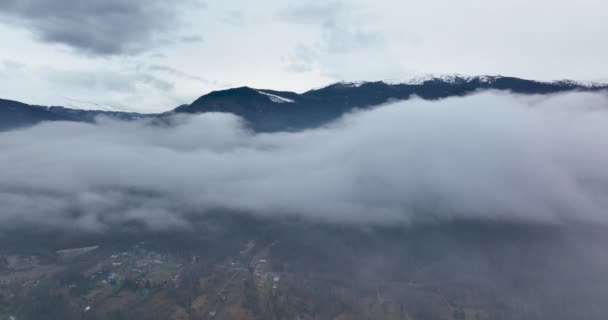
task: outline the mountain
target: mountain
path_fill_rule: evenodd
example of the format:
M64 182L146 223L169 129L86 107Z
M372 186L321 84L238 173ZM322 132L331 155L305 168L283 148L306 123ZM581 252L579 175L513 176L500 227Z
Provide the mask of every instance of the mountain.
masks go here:
M183 105L163 114L144 114L113 111L82 110L59 107L34 106L8 100L0 100L0 130L4 130L31 125L44 121L76 121L93 122L97 116L101 115L122 120L133 120L148 117L163 117L183 113L226 112L235 114L245 119L254 130L264 132L302 129L316 127L331 121L356 108L367 108L395 100L406 100L414 96L432 100L455 96L461 96L482 90L502 90L522 94L548 94L569 91L595 91L608 89L608 84L582 83L567 80L552 82L543 82L503 76L477 76L471 77L456 75L449 76L428 76L400 83L374 82L339 82L322 88L300 93L243 87L211 92L202 96L190 104Z
M47 106L30 105L16 101L0 99L0 131L3 131L17 128L31 126L46 121L67 121L86 122L93 123L98 116L104 116L121 120L132 120L157 116L156 114L144 114L127 112L73 109L57 106L45 107Z
M356 108L367 108L395 100L406 100L416 95L424 99L432 100L455 96L461 96L481 90L501 90L524 94L548 94L569 91L592 91L608 89L607 84L581 83L570 81L542 82L511 77L491 76L480 76L472 77L458 76L430 77L412 80L404 83L370 82L339 82L320 89L311 90L301 94L289 92L256 89L244 87L213 92L198 99L191 104L176 108L172 113L230 112L246 119L255 131L265 131L294 130L315 127L331 121Z
M34 125L43 121L65 121L69 119L59 114L56 114L42 107L36 106L32 106L22 103L16 101L0 99L0 131L21 127Z
M155 114L146 114L131 112L113 111L93 110L89 110L75 109L57 106L50 107L42 107L54 114L67 118L68 118L74 121L93 122L99 116L103 116L112 118L120 120L124 120L128 121L158 116Z

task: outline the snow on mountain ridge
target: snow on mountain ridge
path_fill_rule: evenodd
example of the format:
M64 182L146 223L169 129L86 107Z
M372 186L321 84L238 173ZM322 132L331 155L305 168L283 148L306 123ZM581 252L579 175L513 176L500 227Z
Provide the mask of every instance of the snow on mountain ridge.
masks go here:
M66 101L65 106L70 109L74 110L85 111L94 111L115 112L126 112L126 111L115 107L104 104L93 102L76 99L68 97L63 97Z
M286 98L276 95L268 93L262 91L258 91L258 93L268 96L271 101L277 103L294 103L295 101L291 99Z
M459 74L425 74L416 76L404 81L394 82L396 84L418 85L422 85L426 82L433 81L439 81L452 84L455 84L459 82L469 82L477 80L483 83L489 84L493 83L502 76L496 74L495 76L489 75L471 76Z
M428 82L433 82L435 81L450 84L469 83L474 81L478 81L483 84L493 84L498 80L505 77L501 75L476 75L474 76L455 73L456 74L421 74L405 80L398 80L390 79L380 81L390 85L422 85ZM535 82L547 84L574 86L579 86L589 88L607 87L608 84L599 82L588 81L562 80L549 81L535 80ZM369 81L354 81L350 82L344 81L333 84L348 87L358 87L371 82Z
M608 85L605 83L590 81L585 81L565 80L556 80L558 81L546 82L547 83L558 84L574 86L580 86L590 88L594 88L605 87Z

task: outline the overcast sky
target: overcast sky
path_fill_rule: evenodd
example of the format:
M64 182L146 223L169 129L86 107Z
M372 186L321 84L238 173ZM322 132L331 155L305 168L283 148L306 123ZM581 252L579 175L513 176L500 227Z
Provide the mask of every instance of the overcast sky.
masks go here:
M608 31L608 3L604 0L512 0L508 1L480 0L437 0L415 1L401 0L297 1L275 0L242 1L188 0L1 0L0 5L0 97L29 103L89 107L94 103L124 110L155 112L168 110L213 90L244 85L262 88L303 91L341 80L399 80L426 73L498 74L545 80L564 79L603 81L608 80L608 44L604 41Z

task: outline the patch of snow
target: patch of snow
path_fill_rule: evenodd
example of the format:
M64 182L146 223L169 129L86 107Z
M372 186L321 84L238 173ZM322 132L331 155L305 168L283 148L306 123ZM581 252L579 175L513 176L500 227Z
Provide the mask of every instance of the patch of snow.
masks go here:
M480 75L482 76L471 76L459 74L425 74L416 76L404 81L391 81L386 83L400 84L415 85L421 85L429 81L439 81L447 83L454 84L460 82L469 82L477 80L483 83L490 84L495 82L500 76Z
M483 83L487 83L489 84L494 83L497 79L501 77L502 76L495 76L483 75L478 77L479 81Z
M311 88L309 91L316 91L328 88L335 87L357 88L363 85L372 82L370 81L341 81L333 83L327 85Z
M76 99L64 96L62 97L67 101L63 104L68 108L77 110L94 111L100 111L121 112L126 112L124 110L104 104Z
M258 91L258 93L268 96L271 101L277 103L292 103L296 102L294 100L282 97L272 94L261 91Z
M594 88L607 87L608 85L608 84L604 83L589 81L585 81L565 80L560 80L556 81L550 82L547 83L560 85L579 86L589 88Z
M492 84L502 77L501 75L484 75L472 76L460 74L423 74L411 78L405 81L396 81L392 80L384 82L391 84L421 85L429 81L439 81L451 84L462 83L466 83L474 81L478 81L484 84ZM585 81L560 80L558 81L536 81L536 82L548 84L577 86L589 88L594 88L607 87L608 84L599 82Z
M367 81L353 81L351 82L343 81L338 83L339 84L345 87L351 87L356 88L361 86L369 82Z

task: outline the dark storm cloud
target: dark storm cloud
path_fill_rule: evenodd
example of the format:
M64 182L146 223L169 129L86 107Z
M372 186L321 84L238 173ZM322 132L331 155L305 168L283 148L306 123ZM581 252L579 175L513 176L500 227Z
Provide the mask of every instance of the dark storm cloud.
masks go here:
M31 128L0 134L0 230L21 226L93 230L104 230L109 227L135 221L154 229L188 227L192 218L217 209L269 216L297 216L318 221L345 224L397 224L428 220L466 219L544 223L590 222L608 224L605 209L608 205L608 108L608 100L604 94L575 93L548 97L527 97L493 93L484 93L464 98L452 98L435 102L412 100L352 114L324 128L288 133L253 134L246 129L240 119L232 115L215 113L174 118L172 126L151 125L145 122L123 123L100 119L99 124L65 123L48 123Z
M0 16L4 22L28 28L42 41L52 43L59 43L90 54L108 55L137 53L155 46L160 43L168 41L167 33L180 27L180 22L178 16L182 9L202 6L201 2L194 0L179 0L175 1L153 0L90 0L86 1L76 0L2 0L0 4Z

